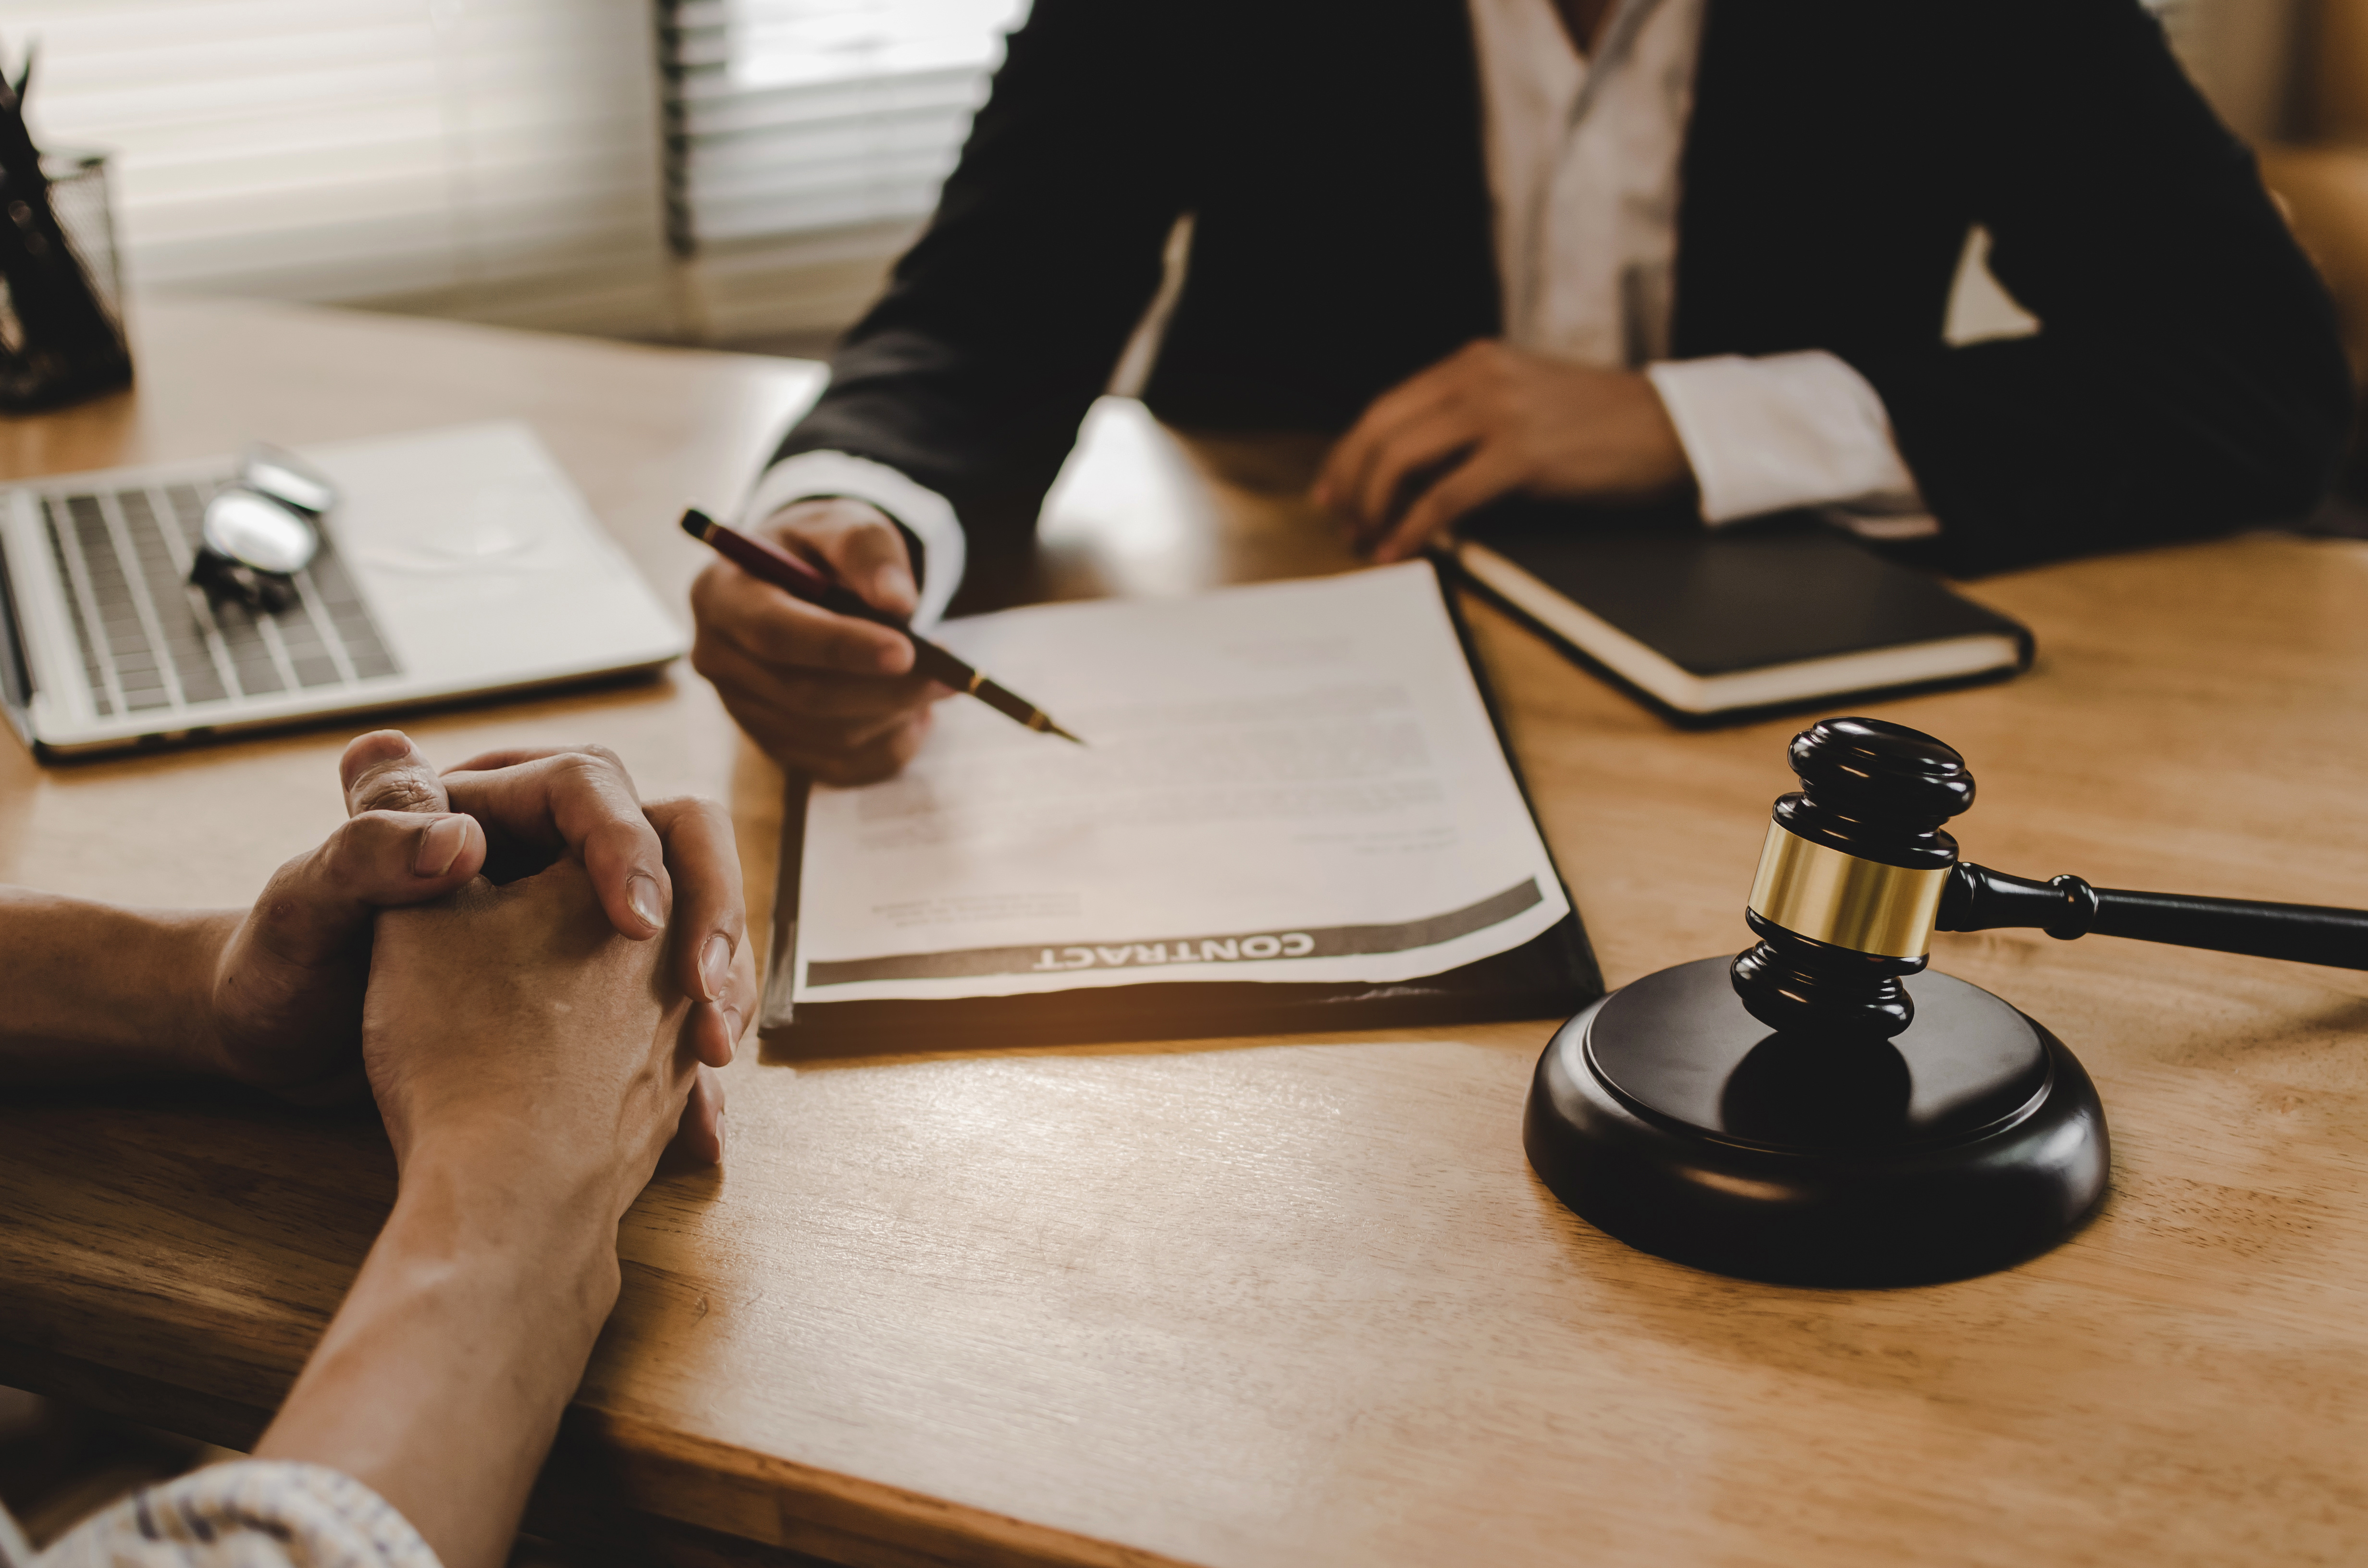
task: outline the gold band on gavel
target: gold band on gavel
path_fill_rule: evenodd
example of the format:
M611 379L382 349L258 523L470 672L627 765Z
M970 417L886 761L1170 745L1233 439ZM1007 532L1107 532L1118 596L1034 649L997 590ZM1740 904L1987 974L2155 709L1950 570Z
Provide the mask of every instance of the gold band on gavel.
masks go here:
M1914 870L1873 861L1800 837L1772 820L1749 897L1749 908L1768 921L1799 936L1860 952L1892 958L1915 958L1926 956L1949 871L1947 867Z

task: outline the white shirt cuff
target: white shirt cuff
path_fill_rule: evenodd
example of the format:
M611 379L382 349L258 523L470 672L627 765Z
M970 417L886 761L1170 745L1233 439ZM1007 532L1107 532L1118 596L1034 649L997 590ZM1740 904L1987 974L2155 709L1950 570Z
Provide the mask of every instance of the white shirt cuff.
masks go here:
M1645 369L1675 426L1697 481L1702 519L1713 526L1795 507L1825 507L1835 521L1874 538L1918 537L1938 531L1897 449L1881 398L1864 378L1833 354L1816 350L1756 358L1729 356L1652 364Z
M760 522L795 500L842 495L871 504L911 531L926 551L913 626L925 631L939 619L961 584L966 566L966 538L950 501L887 465L836 450L815 450L791 456L774 464L761 475L739 513L744 529Z

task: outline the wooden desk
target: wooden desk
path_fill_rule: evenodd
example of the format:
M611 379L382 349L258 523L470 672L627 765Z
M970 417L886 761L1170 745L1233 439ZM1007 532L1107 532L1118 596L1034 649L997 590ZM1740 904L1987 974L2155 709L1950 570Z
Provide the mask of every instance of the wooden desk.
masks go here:
M2075 1243L2007 1276L1896 1293L1782 1290L1693 1273L1614 1244L1560 1209L1526 1170L1517 1135L1524 1086L1549 1025L985 1054L734 1069L729 1169L658 1183L624 1225L625 1290L570 1423L619 1494L660 1520L677 1556L734 1556L736 1540L872 1563L2298 1563L2368 1559L2368 976L2120 943L2003 933L1941 937L1938 962L2025 1006L2081 1053L2110 1107L2118 1167L2107 1211ZM2368 902L2368 544L2262 537L2031 573L1976 591L2036 629L2042 662L2014 685L1879 707L1963 748L1982 783L1960 837L1988 864L2114 883L2343 904ZM253 1437L326 1320L390 1198L389 1157L367 1117L319 1119L223 1093L176 1091L131 1102L52 1097L0 1107L0 1375L235 1445ZM682 500L725 505L810 374L795 365L304 312L152 306L136 398L0 429L9 474L513 414L530 419L663 592L677 597L700 559L668 528ZM1792 724L1677 734L1485 612L1479 629L1555 846L1612 983L1746 941L1739 913ZM0 742L0 877L89 894L175 903L236 902L336 819L331 732L51 771ZM1203 483L1139 426L1105 444L1112 464L1071 491L1070 555L1116 577L1338 563L1288 501ZM739 743L700 680L681 671L661 685L439 715L410 726L442 758L500 738L600 737L651 787L728 793L760 896L778 826L774 772ZM1094 507L1144 526L1096 531Z

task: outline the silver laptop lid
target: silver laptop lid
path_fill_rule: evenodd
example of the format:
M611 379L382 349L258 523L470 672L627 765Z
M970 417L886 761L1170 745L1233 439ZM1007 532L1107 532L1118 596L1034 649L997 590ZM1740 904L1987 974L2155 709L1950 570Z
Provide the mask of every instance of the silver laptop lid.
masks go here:
M188 585L206 501L233 472L229 458L41 479L9 491L0 515L12 637L0 637L0 688L16 726L43 751L63 752L142 744L655 667L684 651L686 638L529 429L508 421L299 449L338 486L344 499L323 525L322 550L276 610L212 598Z

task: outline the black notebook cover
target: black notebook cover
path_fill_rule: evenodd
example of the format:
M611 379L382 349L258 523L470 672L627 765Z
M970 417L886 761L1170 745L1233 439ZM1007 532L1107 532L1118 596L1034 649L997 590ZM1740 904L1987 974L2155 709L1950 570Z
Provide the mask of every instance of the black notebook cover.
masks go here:
M1611 512L1530 503L1498 507L1457 530L1460 540L1484 546L1692 676L1707 677L1984 633L2012 639L2020 657L1995 669L1938 680L1847 685L1770 704L1708 712L1679 711L1607 667L1465 568L1463 579L1585 665L1672 720L1684 724L1727 723L1861 697L2006 678L2029 665L2032 653L2032 635L2017 622L1961 597L1924 573L1896 563L1808 514L1794 513L1712 530L1689 515L1668 510Z
M1391 983L1168 982L1022 995L937 999L791 1003L801 883L807 782L793 775L785 800L773 925L759 1036L766 1061L933 1050L1317 1032L1555 1017L1568 1015L1604 994L1600 972L1566 883L1562 887L1570 914L1520 947L1440 974ZM1535 823L1528 787L1508 745L1497 703L1455 597L1441 585L1452 622L1508 767Z

